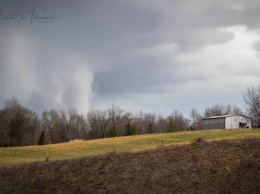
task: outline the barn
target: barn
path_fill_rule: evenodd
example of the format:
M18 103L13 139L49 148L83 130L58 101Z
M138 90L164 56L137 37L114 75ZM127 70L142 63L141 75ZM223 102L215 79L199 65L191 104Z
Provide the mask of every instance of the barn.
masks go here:
M229 129L246 128L252 128L252 119L246 116L240 115L223 115L221 116L215 116L202 119L202 123L203 129Z

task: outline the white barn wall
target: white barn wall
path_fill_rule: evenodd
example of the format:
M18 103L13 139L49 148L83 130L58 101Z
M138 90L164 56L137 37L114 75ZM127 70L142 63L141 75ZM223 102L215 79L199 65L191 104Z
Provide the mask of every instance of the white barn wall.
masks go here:
M225 129L232 129L239 128L239 117L241 116L234 116L230 117L226 117L225 120Z
M203 129L236 129L241 128L240 123L247 123L248 128L252 128L252 126L251 119L247 117L239 115L223 115L225 116L208 117L210 118L203 119Z
M242 123L247 123L247 126L250 128L252 128L251 120L248 118L243 116L235 115L234 116L226 117L225 122L225 129L231 129L242 128L239 125L240 121Z

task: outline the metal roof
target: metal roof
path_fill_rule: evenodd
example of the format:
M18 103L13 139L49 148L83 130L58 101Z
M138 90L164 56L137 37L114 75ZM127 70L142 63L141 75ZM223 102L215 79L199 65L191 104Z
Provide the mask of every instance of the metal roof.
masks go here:
M221 118L225 118L235 116L240 116L245 117L251 119L253 119L247 116L236 114L233 115L227 115L215 116L204 118L201 120L214 119Z

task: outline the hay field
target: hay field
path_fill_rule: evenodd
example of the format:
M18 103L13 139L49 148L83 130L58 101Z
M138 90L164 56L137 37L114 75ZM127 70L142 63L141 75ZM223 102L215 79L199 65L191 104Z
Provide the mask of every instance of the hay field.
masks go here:
M158 147L163 145L164 146L172 144L185 144L189 143L193 140L200 137L207 141L227 139L260 138L260 130L254 129L241 129L237 130L209 130L189 132L162 133L158 134L151 134L119 137L94 140L77 140L65 143L55 144L40 146L11 147L7 148L0 148L0 166L12 165L16 165L25 163L45 161L46 153L48 153L50 161L64 159L79 158L83 157L96 155L113 152L132 151L151 149Z

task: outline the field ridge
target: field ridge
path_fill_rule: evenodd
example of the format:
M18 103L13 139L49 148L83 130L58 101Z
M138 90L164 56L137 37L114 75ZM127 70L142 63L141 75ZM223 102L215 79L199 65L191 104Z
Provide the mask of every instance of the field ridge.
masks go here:
M0 166L12 165L16 165L26 163L41 161L45 160L46 153L48 153L49 157L51 161L64 159L79 158L87 156L97 155L116 151L117 152L134 151L148 149L153 149L163 145L164 146L175 144L186 144L191 142L197 138L202 138L208 141L227 139L260 138L260 130L254 129L240 129L236 130L208 130L194 131L167 133L152 134L129 136L110 138L91 140L77 140L66 143L53 144L40 146L11 147L7 148L0 148Z
M0 181L1 193L98 193L109 193L113 194L122 193L204 193L259 193L260 187L260 138L253 138L213 141L207 142L202 137L193 141L191 144L162 146L155 149L135 152L113 152L96 156L91 156L82 158L45 162L37 162L15 166L0 167Z

